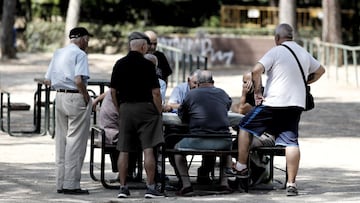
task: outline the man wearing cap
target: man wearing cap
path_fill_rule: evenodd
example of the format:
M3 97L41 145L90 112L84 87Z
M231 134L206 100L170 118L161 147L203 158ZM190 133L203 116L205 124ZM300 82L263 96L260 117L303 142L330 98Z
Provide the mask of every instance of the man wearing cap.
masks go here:
M150 198L163 197L163 194L156 190L154 182L156 161L153 148L164 142L162 127L162 104L159 84L155 69L155 65L150 61L144 58L144 54L147 52L150 41L146 35L140 32L132 32L129 37L129 44L130 50L127 55L116 62L113 68L110 85L114 105L119 107L119 125L120 127L117 148L120 152L118 164L121 188L118 194L118 198L127 198L130 194L126 181L129 152L133 151L140 143L144 154L144 166L146 173L146 177L147 189L145 194L145 198Z
M70 44L57 50L54 54L52 58L45 76L47 84L57 91L55 100L56 106L56 126L55 130L56 156L56 184L58 193L77 195L84 194L89 194L88 190L81 189L80 185L81 171L86 151L88 137L90 124L90 117L92 102L87 91L87 81L89 77L88 59L85 51L88 46L89 37L92 36L84 27L76 27L71 30L69 36L70 40Z

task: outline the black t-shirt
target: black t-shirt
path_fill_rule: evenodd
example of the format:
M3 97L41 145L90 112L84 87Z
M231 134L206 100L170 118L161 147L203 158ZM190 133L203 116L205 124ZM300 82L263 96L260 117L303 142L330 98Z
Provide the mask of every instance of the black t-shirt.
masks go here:
M172 70L165 55L161 52L159 51L155 51L153 54L157 57L158 61L158 67L161 71L161 75L160 78L167 82L167 80L168 76L172 74Z
M120 59L115 63L111 77L111 82L110 86L117 90L117 95L118 103L129 102L153 102L152 89L156 88L160 88L157 75L156 77L155 65L150 61L144 58L142 54L136 51L130 51L126 56Z

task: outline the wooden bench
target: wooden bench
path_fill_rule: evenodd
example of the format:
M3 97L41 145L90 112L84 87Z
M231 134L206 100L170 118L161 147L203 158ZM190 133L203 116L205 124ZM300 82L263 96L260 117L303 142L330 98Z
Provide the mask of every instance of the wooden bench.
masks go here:
M105 133L104 129L101 128L97 126L92 126L91 129L90 152L90 174L91 178L95 181L100 181L105 188L110 189L119 189L120 185L118 184L110 184L111 181L105 177L106 167L106 160L105 155L113 152L117 152L116 145L114 144L109 144L105 143L106 136ZM94 172L95 164L94 159L95 153L95 149L100 149L100 180L99 178L95 176ZM142 155L140 152L139 154L137 166L137 176L138 177L134 178L140 182L142 179L142 169L143 171L142 162ZM129 186L132 188L143 188L146 186L142 185L140 186L131 184L133 185Z

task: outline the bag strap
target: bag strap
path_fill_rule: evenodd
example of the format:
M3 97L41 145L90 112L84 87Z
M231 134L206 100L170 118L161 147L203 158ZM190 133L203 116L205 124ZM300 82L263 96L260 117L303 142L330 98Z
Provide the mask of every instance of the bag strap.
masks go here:
M305 91L306 89L307 83L305 77L304 72L300 63L296 55L292 49L286 45L284 44L280 44L283 46L287 48L292 54L295 58L297 62L302 75L303 80L305 85Z

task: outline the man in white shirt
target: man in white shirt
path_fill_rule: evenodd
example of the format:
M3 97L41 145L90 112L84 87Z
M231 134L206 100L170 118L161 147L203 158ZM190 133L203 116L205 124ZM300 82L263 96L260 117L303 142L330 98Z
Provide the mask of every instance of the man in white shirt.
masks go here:
M254 93L256 107L251 110L242 120L239 125L240 129L238 143L238 160L235 166L235 169L239 177L244 177L248 176L247 162L251 137L249 136L260 136L266 131L276 137L276 145L286 146L286 155L288 182L286 191L288 196L294 196L298 194L297 187L295 181L299 166L300 156L300 152L298 142L298 130L301 114L305 106L305 87L301 72L295 58L292 54L286 47L277 45L285 44L293 50L299 59L305 75L308 79L306 84L310 84L316 81L323 75L325 71L324 67L305 50L293 41L293 30L291 26L287 24L279 24L275 31L275 42L277 46L268 51L253 68L252 73L255 88ZM267 80L263 94L261 90L261 76L264 72L267 76Z

